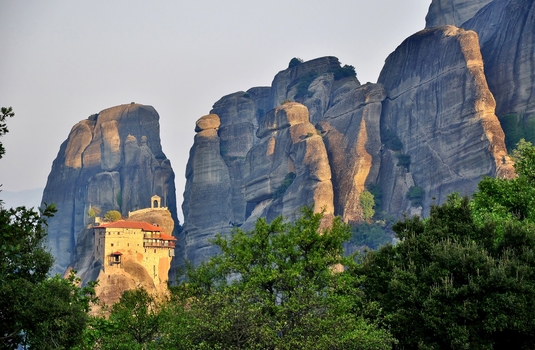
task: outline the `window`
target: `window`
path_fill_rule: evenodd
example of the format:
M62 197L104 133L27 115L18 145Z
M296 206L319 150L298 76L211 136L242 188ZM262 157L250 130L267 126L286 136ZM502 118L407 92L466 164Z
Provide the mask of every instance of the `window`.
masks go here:
M115 244L111 243L111 247L115 246L113 245Z

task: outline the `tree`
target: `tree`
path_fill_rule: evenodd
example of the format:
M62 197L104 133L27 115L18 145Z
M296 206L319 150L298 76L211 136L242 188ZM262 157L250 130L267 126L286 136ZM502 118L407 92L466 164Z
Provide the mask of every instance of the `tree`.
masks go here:
M109 221L114 222L122 219L122 215L119 211L115 210L111 210L107 212L106 213L104 217L107 221Z
M358 287L359 281L345 272L335 272L341 265L352 265L352 259L343 257L342 245L351 235L349 227L336 218L329 229L320 229L323 216L305 207L302 217L292 224L285 223L280 216L269 224L262 218L256 222L254 230L246 232L236 228L229 239L218 235L214 242L221 250L221 254L187 272L185 281L173 289L173 298L187 306L187 315L190 319L188 336L194 346L218 347L232 349L253 347L279 349L301 348L314 349L387 349L394 343L388 332L379 329L376 322L365 317L377 312L373 304L364 304Z
M517 144L517 148L512 152L512 156L515 161L515 170L517 177L512 179L508 179L485 177L478 185L478 190L474 195L472 206L476 221L481 225L489 221L495 222L498 231L501 235L511 222L519 222L525 224L535 224L535 147L528 142L522 140Z
M14 116L15 115L12 109L12 107L2 107L0 110L0 136L4 136L8 131L6 121L6 119ZM5 153L5 148L4 148L2 143L0 141L0 159L2 158Z
M83 344L80 349L136 349L159 348L157 342L162 336L160 329L161 325L160 305L155 298L142 288L138 288L133 290L126 290L123 294L118 302L112 306L108 319L104 316L93 317L85 331Z
M452 194L442 206L431 206L430 217L424 220L417 217L405 219L392 227L401 241L394 247L389 245L365 256L362 265L356 267L355 274L363 278L362 288L370 301L377 301L387 315L385 319L401 348L426 348L430 349L463 348L530 348L535 340L535 321L532 316L535 311L535 259L532 253L535 249L535 231L513 221L504 231L501 239L496 239L500 235L492 221L482 226L474 218L470 200Z
M48 274L53 262L53 258L44 245L46 234L47 219L53 216L56 211L55 205L49 205L37 211L23 207L6 209L0 206L0 349L15 349L21 344L40 349L68 349L78 342L84 328L90 303L94 300L93 283L84 288L78 287L79 281L73 273L67 280L57 276L49 278ZM0 118L0 137L8 131L4 120L14 115L11 108L2 108ZM5 151L0 143L0 158Z
M364 222L365 221L369 223L374 215L375 215L375 209L374 211L375 204L374 197L372 193L366 190L365 190L361 192L360 197L360 202L362 209Z

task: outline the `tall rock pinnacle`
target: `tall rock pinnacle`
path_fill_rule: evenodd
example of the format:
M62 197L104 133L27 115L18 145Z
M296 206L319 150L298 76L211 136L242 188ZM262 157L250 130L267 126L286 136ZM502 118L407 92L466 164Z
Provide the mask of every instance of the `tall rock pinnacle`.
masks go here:
M176 223L176 200L173 169L161 148L159 130L159 116L153 107L133 103L110 108L77 123L72 129L67 139L61 146L57 157L54 161L43 195L42 203L55 203L59 212L49 221L48 245L56 260L53 273L63 273L73 260L76 251L84 251L79 245L80 234L90 222L89 209L100 211L100 216L110 210L118 210L125 216L132 211L150 206L151 196L156 195L162 197L162 206L168 207Z

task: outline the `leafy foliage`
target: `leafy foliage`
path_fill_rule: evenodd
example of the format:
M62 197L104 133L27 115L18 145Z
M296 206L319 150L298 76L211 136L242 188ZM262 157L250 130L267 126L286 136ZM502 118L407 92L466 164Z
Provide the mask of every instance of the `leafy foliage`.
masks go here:
M410 201L411 199L411 204L413 207L417 207L422 205L423 200L425 191L419 186L411 186L408 191L407 193L407 197Z
M80 281L72 270L67 279L56 276L48 278L48 273L53 263L53 257L43 245L46 234L47 219L53 216L56 211L55 205L46 206L38 211L21 207L6 209L0 204L0 349L14 349L23 346L40 349L69 349L81 340L81 336L85 326L90 305L95 301L94 282L83 288L78 287ZM2 108L0 119L0 137L8 132L4 119L14 116L12 108ZM0 157L6 152L0 143Z
M405 167L409 172L409 167L411 162L411 158L410 155L404 154L399 154L397 155L398 161L397 166L401 166Z
M1 252L0 277L0 348L13 349L22 344L41 349L68 349L79 341L86 322L90 303L94 302L94 283L82 288L78 288L79 280L72 271L68 279L63 279L59 275L48 279L47 275L53 263L52 256L43 245L46 234L45 228L47 219L51 217L56 210L54 206L48 206L39 213L33 210L22 207L7 209L0 209L0 248Z
M501 117L500 120L501 125L505 134L505 140L506 146L508 151L512 151L516 145L521 139L525 139L530 142L535 142L535 116L524 116L514 113L512 114L508 114Z
M382 246L392 242L392 237L388 233L386 228L384 224L380 222L370 223L365 222L352 226L352 235L349 242L358 247L365 246L371 249L377 249Z
M401 151L403 147L403 145L397 134L393 131L389 129L386 129L381 135L382 142L383 142L386 148L395 151Z
M393 341L387 332L378 329L377 324L368 320L365 315L377 312L373 304L362 304L362 294L350 286L359 284L358 280L343 272L332 273L337 266L353 264L351 260L343 257L342 244L350 235L349 228L338 219L333 222L332 228L321 232L322 215L313 213L310 208L304 208L302 217L293 224L285 224L280 216L269 224L263 219L258 220L253 231L245 233L237 228L229 240L219 235L214 243L221 248L222 254L196 268L190 269L187 274L187 281L174 289L174 296L180 300L190 300L188 314L194 318L191 336L198 347L235 349L240 348L266 348L289 349L296 348L319 349L378 349L389 348Z
M374 211L375 204L374 197L372 193L367 190L365 190L360 193L360 204L362 209L363 215L363 219L367 222L369 222L375 214L375 209Z
M101 211L100 208L99 208L95 206L90 206L90 207L87 212L87 215L91 218L93 218L99 215Z
M122 215L119 211L115 210L111 210L107 212L106 213L104 216L105 220L112 222L114 222L122 219Z
M344 65L344 66L334 71L334 80L339 80L343 78L350 77L356 77L356 74L355 67L351 65Z
M163 314L160 313L160 305L156 302L155 298L142 288L132 290L128 290L123 293L119 302L113 305L108 319L103 316L92 317L90 322L84 333L84 340L79 349L135 349L158 348L157 343L162 335L161 331Z
M2 107L0 110L0 136L4 136L8 131L6 121L6 119L14 116L15 114L12 109L12 107ZM5 149L3 146L2 142L0 142L0 159L2 158L5 153Z
M380 185L376 184L368 184L367 189L373 196L375 204L375 209L379 209L382 208L382 190Z
M476 221L481 225L489 221L493 221L497 225L497 229L500 234L514 221L518 221L527 223L535 223L535 148L528 142L521 140L518 145L518 148L512 152L512 156L515 160L515 170L518 176L511 180L487 177L480 181L478 185L478 191L474 194L473 209Z
M299 100L306 98L304 97L309 97L312 95L309 91L308 89L311 83L318 77L318 73L312 71L300 78L298 82L297 83L297 90L294 99Z
M529 348L535 339L535 323L531 315L535 310L535 283L534 274L535 260L532 253L535 247L535 235L533 230L526 230L522 226L512 225L505 231L503 240L495 245L497 233L492 224L481 227L474 220L469 199L453 195L441 206L432 206L429 218L425 220L415 217L396 224L393 228L401 240L396 247L387 246L368 254L355 274L365 278L362 286L370 301L377 301L388 315L386 319L401 348Z

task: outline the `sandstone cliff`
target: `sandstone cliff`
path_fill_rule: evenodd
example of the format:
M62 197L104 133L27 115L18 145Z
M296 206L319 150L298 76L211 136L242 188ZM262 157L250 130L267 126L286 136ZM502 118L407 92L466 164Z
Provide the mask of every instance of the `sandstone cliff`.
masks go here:
M87 239L81 239L83 231L90 222L88 211L90 207L99 209L102 215L109 210L118 210L125 216L131 211L150 206L150 199L155 193L162 198L162 205L168 207L176 221L176 202L173 171L161 148L159 132L159 116L153 107L136 104L128 104L107 109L80 122L73 127L67 139L61 146L57 157L54 161L44 192L42 203L56 203L59 212L49 221L48 245L56 260L53 273L63 273L73 260L75 251L84 254L91 250Z

